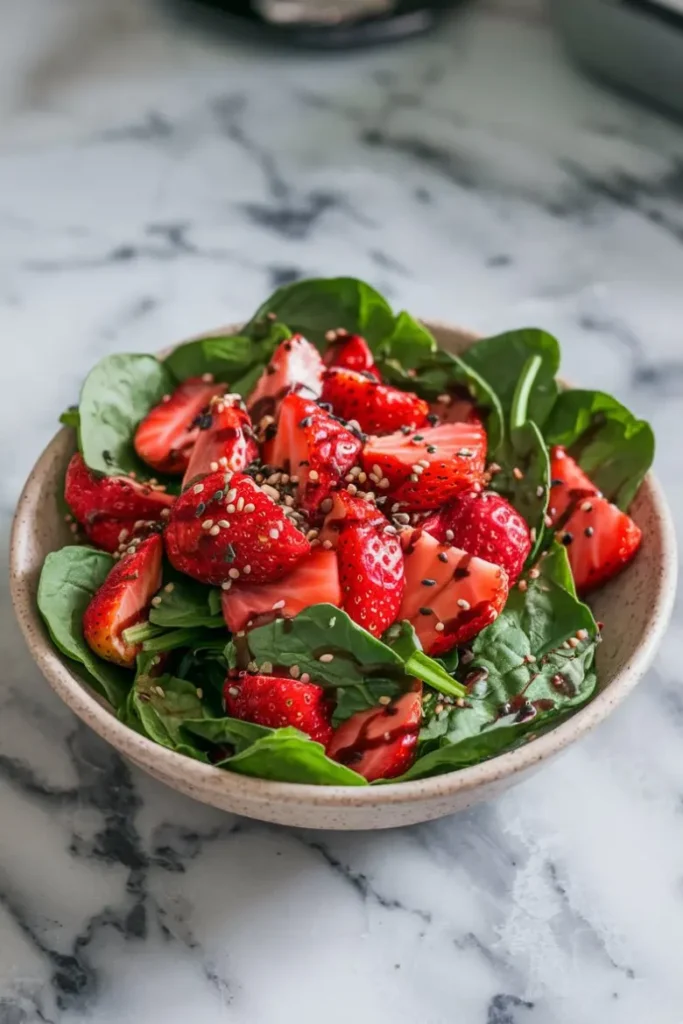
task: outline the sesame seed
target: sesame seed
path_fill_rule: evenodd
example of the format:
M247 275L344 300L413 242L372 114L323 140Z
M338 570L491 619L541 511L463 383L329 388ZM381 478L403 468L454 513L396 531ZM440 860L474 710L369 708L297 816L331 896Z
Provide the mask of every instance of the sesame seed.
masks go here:
M329 663L334 660L334 655L330 653L325 653L320 656L318 660L322 663Z
M439 552L437 558L443 563L447 563L448 561L448 555L444 552Z
M228 693L232 696L237 696L239 693L239 689L236 687L229 687L228 689Z
M352 496L356 496L358 492L358 489L355 484L351 483L349 483L347 487L347 492Z
M396 512L394 515L396 522L402 525L408 525L410 522L410 516L408 513Z
M213 383L214 379L214 375L211 373L204 373L201 378L203 382L208 383Z
M229 528L230 524L228 520L222 519L218 521L218 526L221 528L225 529Z
M524 478L524 474L522 470L518 467L513 467L512 474L516 480L520 481Z
M553 523L553 520L550 515L546 514L544 517L544 525L548 528L552 527Z
M471 606L467 600L461 598L456 601L458 606L463 610L469 610Z
M536 579L540 577L542 571L536 567L532 567L534 568L530 569L528 575L530 579Z
M273 528L269 530L269 537L274 540L277 540L279 536L279 531L275 528Z
M168 593L172 593L175 588L175 584L172 582L170 582L164 586L164 591Z
M240 496L237 500L236 505L236 511L241 513L244 509L245 503L244 497Z
M212 526L209 531L208 531L211 536L215 536L219 535L220 531L220 527L217 523L216 525Z
M210 462L210 471L213 472L217 472L219 468L219 464L217 461L214 461Z
M389 696L383 695L378 698L378 703L381 705L385 706L391 703L391 699Z
M258 665L256 661L250 660L247 664L247 670L254 673L258 671Z
M568 638L567 642L570 648L577 648L580 642L578 638L575 636Z
M165 697L165 692L161 686L156 686L154 689L157 695L163 698Z
M319 473L315 470L310 470L308 475L310 480L314 482L318 481L319 479Z
M435 454L437 451L437 447L434 445L427 445L426 449L427 453L431 454Z
M196 694L197 698L201 700L203 697L203 691L200 687L196 689Z
M169 508L165 508L161 510L160 515L162 519L166 519L170 517L170 510Z
M589 538L593 536L594 532L594 528L589 526L589 527L584 528L584 535Z
M420 475L424 472L424 468L421 464L417 463L411 466L411 469L414 474Z
M213 519L207 519L203 521L201 525L203 530L209 530L213 527L214 523Z
M450 529L446 529L445 534L446 540L451 541L455 540L454 539L454 531Z
M331 540L327 539L322 542L322 545L323 549L328 550L332 549L333 545Z
M416 484L419 480L419 475L415 473L412 473L410 477L410 481Z
M545 489L543 485L539 485L536 489L536 495L538 498L542 498L545 492Z
M418 460L418 465L419 465L424 469L425 469L429 468L430 464L428 460L424 459L420 460Z
M300 668L297 664L290 666L289 673L292 678L296 679L300 676L301 672Z
M161 597L157 595L157 596L153 597L151 601L152 606L157 607L162 604L162 599Z
M276 501L280 500L280 494L275 488L265 482L262 486L262 491Z
M330 620L329 621L329 627L333 629L335 625L337 620L336 616L332 616Z
M321 503L320 508L323 513L330 512L333 506L333 501L331 498L327 498Z
M306 683L310 682L310 675L305 672L301 674L300 680L302 683Z
M421 584L424 586L430 587L436 585L437 580L430 578L425 578L421 580Z
M126 529L122 529L118 535L118 539L119 543L123 543L127 539L129 535L129 531Z
M225 591L231 590L230 589L232 585L232 581L231 580L227 580L221 583L221 588Z
M437 715L442 713L444 710L444 703L440 703L436 705L434 710Z
M528 584L526 580L521 579L518 583L518 587L520 591L524 593L528 590Z
M358 475L358 481L361 485L362 484L366 483L368 478L366 473L362 470Z
M255 511L255 507L254 503L249 503L245 504L244 507L243 511L246 513L252 513Z
M241 572L237 568L233 567L228 570L228 574L231 579L235 580L239 578Z
M578 630L576 634L576 638L581 641L588 638L588 631L584 628Z
M252 568L250 564L248 564L244 566L242 571L244 575L250 575L252 570Z
M285 607L285 601L286 600L282 599L273 604L272 606L272 610L275 611L279 610Z
M438 632L443 632L445 628L445 626L443 622L437 622L435 626L435 630Z
M230 503L234 502L237 496L237 488L232 488L228 490L228 491L225 497L226 503Z
M589 501L584 501L580 507L581 511L585 512L589 512L593 510L593 504Z

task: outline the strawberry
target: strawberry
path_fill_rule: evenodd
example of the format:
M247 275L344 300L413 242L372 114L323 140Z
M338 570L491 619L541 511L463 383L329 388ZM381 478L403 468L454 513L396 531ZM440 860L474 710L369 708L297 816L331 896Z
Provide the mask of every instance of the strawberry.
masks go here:
M332 488L336 487L358 459L362 446L360 439L315 403L297 394L290 394L282 401L275 437L265 443L263 450L265 461L271 466L284 470L298 481L299 502L306 509L315 510L328 496Z
M265 675L245 675L236 680L227 678L224 689L225 710L229 716L275 729L288 726L294 727L307 734L315 741L326 745L332 736L331 715L331 704L322 687L290 678L281 678Z
M600 493L576 462L568 455L563 447L557 445L551 449L551 486L548 512L555 526L577 499L589 497Z
M470 422L477 422L481 420L475 404L469 394L463 388L463 394L445 394L430 405L430 414L433 419L443 423Z
M426 423L429 412L429 405L414 393L402 391L389 385L381 384L369 374L360 373L350 369L333 368L326 371L323 377L322 398L323 402L331 404L335 414L346 420L358 423L362 431L372 434L390 434L402 427L417 428Z
M211 472L222 469L241 473L258 455L258 449L254 440L250 418L239 395L225 395L221 394L212 399L206 411L199 416L197 421L198 435L190 456L183 480L183 488Z
M242 473L218 472L205 477L182 494L172 509L164 535L168 557L175 568L203 582L217 585L248 575L251 583L264 583L274 581L286 575L310 550L310 543L286 515L284 510L249 477Z
M160 535L155 534L139 542L134 552L123 556L114 566L86 609L83 618L83 634L90 648L100 657L125 667L133 667L141 645L126 644L121 635L124 630L142 621L154 595L161 585L163 545Z
M93 473L86 465L80 453L74 453L67 468L65 483L65 499L76 519L86 527L103 518L121 520L121 527L130 528L132 523L139 520L158 522L166 517L175 500L174 496L166 493L161 485L138 482L128 477L118 476L100 476Z
M134 438L134 448L139 457L158 472L170 474L182 474L186 469L190 454L199 434L195 421L214 396L222 394L226 387L201 377L189 379L180 384L172 394L164 396L163 400L151 410L138 426Z
M496 618L504 606L508 592L508 580L506 572L499 566L454 547L440 544L433 536L421 530L404 533L406 588L398 618L410 620L427 654L438 655L468 641Z
M573 459L562 449L553 449L551 456L551 475L552 481L550 514L559 528L558 536L566 546L577 590L584 594L609 580L631 561L640 546L642 535L640 528L628 515L601 495Z
M234 633L244 629L249 624L256 626L262 625L277 617L292 617L312 605L324 603L340 606L342 601L336 552L317 548L298 562L292 571L275 583L253 584L244 580L234 584L222 593L222 612L228 628Z
M374 486L389 494L393 501L410 510L426 510L438 508L460 491L480 483L485 466L486 446L486 434L481 422L444 424L430 428L422 428L416 433L406 431L367 440L361 460Z
M341 606L353 620L377 637L397 619L405 586L403 554L396 530L372 504L360 498L353 497L344 490L334 496L332 509L326 519L321 536L325 543L336 543L342 598Z
M279 345L248 398L247 405L255 424L265 415L273 415L284 397L292 391L301 392L306 398L316 398L320 395L323 366L322 360L316 348L301 335L294 335Z
M111 553L123 553L135 541L159 529L159 523L147 520L118 520L107 517L102 517L85 524L83 528L87 539L94 546Z
M469 490L456 495L448 504L421 523L421 527L443 544L449 543L470 553L502 567L506 571L510 582L514 582L520 574L531 549L530 531L526 521L506 499L497 493Z
M335 339L327 350L323 357L325 365L330 368L343 368L369 374L377 380L381 380L380 374L375 365L373 357L368 345L364 338L359 335L350 335L344 330L335 332Z
M369 782L382 778L394 778L404 773L411 765L415 757L422 712L420 688L399 697L387 705L356 713L336 729L327 747L328 756L362 774Z

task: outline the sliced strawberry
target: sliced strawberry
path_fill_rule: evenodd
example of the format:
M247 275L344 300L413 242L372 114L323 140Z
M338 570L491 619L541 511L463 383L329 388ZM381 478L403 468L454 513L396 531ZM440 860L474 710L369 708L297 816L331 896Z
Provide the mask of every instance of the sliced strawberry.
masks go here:
M178 499L171 512L164 535L168 557L175 568L203 582L215 585L245 576L255 583L271 582L285 576L310 550L310 543L285 514L283 507L275 503L250 477L240 473L218 472L189 487Z
M590 497L599 493L597 489L572 457L568 455L563 447L556 446L551 449L551 486L548 511L555 525L559 522L568 510L578 499Z
M601 495L573 459L560 447L551 451L551 472L552 484L550 502L550 513L559 530L558 535L566 546L577 590L581 593L586 593L609 580L631 561L640 546L642 535L641 530L631 518Z
M356 713L336 729L327 748L328 756L362 774L369 782L382 778L394 778L404 773L414 761L422 713L421 688L403 695L387 705Z
M417 432L400 432L387 436L368 439L363 452L362 462L373 484L388 493L393 501L410 510L427 510L439 507L459 492L480 483L485 466L486 448L486 433L480 422L443 424L432 428L422 428Z
M414 393L402 391L389 385L381 384L371 376L348 369L329 369L323 375L322 400L332 405L335 414L348 421L355 420L363 431L370 434L390 434L402 427L417 428L426 423L429 412L429 405Z
M374 506L360 498L350 496L345 490L335 494L333 507L326 519L321 537L328 543L336 541L336 546L342 595L342 607L352 619L375 636L379 636L396 620L405 588L403 551L395 529Z
M374 362L373 356L365 339L359 335L350 335L343 331L337 331L335 340L331 343L324 355L324 364L330 368L343 368L365 373L380 381L381 377Z
M483 492L472 490L457 494L447 505L421 523L421 527L443 544L450 544L504 568L511 583L518 578L531 549L531 541L529 527L524 519L504 497L494 492Z
M224 688L224 698L226 711L229 716L275 729L288 726L294 727L326 746L332 735L331 717L332 705L323 688L313 683L306 683L289 678L281 678L264 675L246 675L237 680L227 679Z
M249 623L254 626L262 625L277 617L290 618L312 605L326 603L340 607L342 600L336 552L317 548L307 556L301 559L292 571L275 583L252 584L244 580L234 584L222 593L222 611L228 628L234 633L244 629Z
M133 667L140 646L125 643L121 635L124 630L142 621L153 597L161 586L163 545L160 535L156 534L140 541L134 553L124 555L114 566L104 582L87 607L83 617L83 633L87 643L94 652L104 659L126 667Z
M473 422L478 422L481 418L475 404L467 393L460 395L443 395L440 399L430 404L430 415L442 423Z
M134 447L140 458L157 471L169 474L182 474L186 469L190 454L199 434L199 428L194 424L197 418L213 397L224 392L226 386L198 377L183 381L171 395L166 395L162 401L150 411L137 428L134 439Z
M299 503L308 510L315 510L320 504L341 481L358 459L362 446L360 439L312 401L308 400L297 394L290 394L281 403L276 436L263 446L264 460L268 465L284 470L298 480Z
M139 520L158 522L164 519L175 500L174 496L166 493L162 485L140 483L128 477L95 475L86 465L79 452L72 456L67 469L65 481L65 499L75 517L82 525L89 526L102 518L121 520L123 526L130 528L131 523Z
M183 488L212 472L223 470L240 472L258 457L258 449L253 437L251 422L240 395L221 395L213 398L207 410L198 417L198 435L191 453L183 481Z
M432 535L416 529L412 534L404 533L406 586L405 595L399 613L399 619L408 619L414 627L426 653L436 655L466 642L497 618L505 603L508 591L508 579L505 571L498 566L452 546L441 545Z
M159 524L153 521L141 520L132 521L128 520L118 520L104 517L94 520L90 523L85 524L83 528L88 541L96 547L111 553L122 553L134 542L159 529Z
M301 335L295 335L281 342L247 400L248 409L255 423L265 415L273 415L284 397L292 391L301 392L304 397L316 398L320 395L323 366L322 360L316 348Z

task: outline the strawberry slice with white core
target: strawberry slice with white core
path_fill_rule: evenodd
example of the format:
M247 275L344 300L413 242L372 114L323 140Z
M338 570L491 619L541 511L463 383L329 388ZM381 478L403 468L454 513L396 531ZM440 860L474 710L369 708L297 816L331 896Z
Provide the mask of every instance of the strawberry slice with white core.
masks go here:
M67 468L64 493L65 499L75 518L84 525L89 525L102 518L123 520L122 527L130 528L131 524L139 520L157 522L165 519L176 497L165 492L163 485L139 482L131 477L95 475L86 465L80 453L74 453Z
M139 542L134 552L123 556L114 566L101 587L90 602L83 616L83 632L86 642L97 655L108 661L127 667L133 667L141 645L127 644L122 637L122 632L143 620L152 599L161 586L163 544L160 536L155 534Z
M192 449L199 434L199 429L194 422L214 397L223 393L226 387L204 377L196 377L182 382L172 394L164 396L163 400L148 413L138 426L134 439L135 451L142 460L159 472L169 474L182 474L186 469Z
M297 481L299 501L304 508L314 511L329 495L331 490L339 484L358 459L362 446L360 439L315 403L297 394L290 394L282 401L275 437L263 445L264 461L270 466L284 471Z
M404 773L411 765L415 757L422 712L421 686L386 705L356 713L336 729L327 747L328 756L354 770L370 781L394 778Z
M343 330L329 332L330 347L326 351L323 358L325 365L330 368L339 367L367 373L377 380L381 380L380 374L374 362L373 356L367 343L361 335L351 335Z
M342 596L342 607L352 619L375 636L379 636L396 620L405 588L404 559L397 531L371 503L342 491L334 495L332 509L326 519L321 535L323 543L336 545Z
M426 653L434 655L442 653L457 645L465 643L496 619L505 604L508 592L508 576L499 566L450 545L443 545L426 532L415 530L411 535L407 530L403 536L405 563L406 587L398 618L410 620Z
M255 423L259 422L264 415L274 415L282 399L292 391L299 392L305 397L315 399L320 395L322 374L324 368L322 360L316 348L301 335L294 335L279 345L248 398L247 407Z
M572 457L568 455L565 449L560 446L556 446L551 449L551 486L548 513L556 525L570 508L577 500L586 499L599 493L595 486Z
M240 472L258 457L258 449L254 440L250 418L239 395L227 394L214 397L209 406L198 418L198 436L191 454L183 480L183 489L207 474L221 470Z
M266 624L276 618L291 618L312 605L323 603L340 606L342 598L336 552L317 548L298 563L294 570L275 583L265 584L251 584L245 580L236 582L222 592L222 612L228 628L234 633L244 629Z
M411 431L402 431L387 436L370 438L365 445L362 456L362 462L373 486L391 497L392 501L409 510L427 510L439 507L461 490L480 484L485 467L486 449L486 433L481 423L475 421L466 423L452 423Z

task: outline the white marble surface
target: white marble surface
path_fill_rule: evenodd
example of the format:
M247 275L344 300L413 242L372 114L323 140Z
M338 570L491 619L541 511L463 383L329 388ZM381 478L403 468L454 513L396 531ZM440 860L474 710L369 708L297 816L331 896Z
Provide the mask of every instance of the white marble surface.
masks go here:
M534 322L558 333L566 349L566 373L578 381L610 388L653 422L659 437L658 465L680 524L683 520L680 438L683 421L683 129L594 86L571 69L532 3L481 3L436 37L354 56L266 53L179 22L169 6L136 0L9 0L3 5L0 44L0 437L0 526L4 552L12 509L24 477L89 365L108 350L152 350L184 335L247 314L274 284L301 274L349 272L367 278L418 314L444 316L486 331ZM523 787L457 818L393 833L337 835L294 832L224 816L180 798L129 768L63 710L30 663L2 589L0 632L0 1024L76 1023L389 1024L680 1024L683 1017L683 693L683 607L647 680L606 725Z

